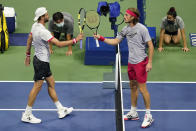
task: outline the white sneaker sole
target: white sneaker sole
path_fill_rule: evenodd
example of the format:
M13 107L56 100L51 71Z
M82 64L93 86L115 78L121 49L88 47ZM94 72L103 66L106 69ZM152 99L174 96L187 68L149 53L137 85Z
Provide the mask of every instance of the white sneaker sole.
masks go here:
M34 121L27 120L22 118L21 121L27 123L37 124L41 123L41 120L36 122Z
M73 107L69 107L71 108L67 108L67 112L62 116L59 116L59 119L61 119L65 117L70 114L73 110Z
M32 121L28 119L23 118L24 113L23 111L21 121L26 123L30 123L35 124L41 123L41 122L40 118L39 121Z
M152 119L152 121L149 125L145 126L140 126L143 128L147 128L151 126L154 121L154 119Z

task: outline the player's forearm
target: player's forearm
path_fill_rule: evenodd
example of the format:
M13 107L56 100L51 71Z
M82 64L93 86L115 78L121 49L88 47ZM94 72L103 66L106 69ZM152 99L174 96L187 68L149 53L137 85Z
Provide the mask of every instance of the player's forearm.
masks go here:
M76 39L64 41L60 41L55 38L53 38L50 42L54 44L59 47L63 47L74 44L78 41Z
M148 52L149 63L153 63L152 62L154 51L154 49L152 41L150 41L148 45L148 49L149 47Z
M31 46L33 39L32 40L32 35L30 33L29 36L27 40L26 53L29 53L30 55L31 51Z
M59 41L56 45L59 47L63 47L68 46L73 44L73 40L69 40L65 41Z
M104 42L111 45L115 45L119 44L120 41L116 38L114 39L109 39L105 38Z

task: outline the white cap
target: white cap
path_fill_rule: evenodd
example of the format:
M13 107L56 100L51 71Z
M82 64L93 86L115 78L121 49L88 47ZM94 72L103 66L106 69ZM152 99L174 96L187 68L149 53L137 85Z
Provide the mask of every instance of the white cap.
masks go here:
M34 21L37 21L39 17L47 13L47 11L45 7L39 7L41 8L37 8L35 12L35 16Z

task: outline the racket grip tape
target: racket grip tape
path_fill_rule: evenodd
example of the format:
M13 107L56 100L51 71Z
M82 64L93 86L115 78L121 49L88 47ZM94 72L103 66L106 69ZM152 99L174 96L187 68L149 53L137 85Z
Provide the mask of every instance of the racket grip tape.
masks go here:
M82 49L82 40L80 40L80 49Z
M98 40L97 38L96 41L96 47L100 47Z

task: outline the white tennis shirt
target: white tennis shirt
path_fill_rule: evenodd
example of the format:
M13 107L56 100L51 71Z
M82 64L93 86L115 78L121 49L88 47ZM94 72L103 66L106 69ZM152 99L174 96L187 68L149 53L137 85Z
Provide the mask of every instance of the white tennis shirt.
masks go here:
M49 47L49 42L54 38L51 34L45 27L43 24L39 23L38 24L37 22L32 25L31 33L33 38L33 43L35 51L34 55L36 55L39 60L41 61L48 62L49 64L50 58L49 60L50 56Z

